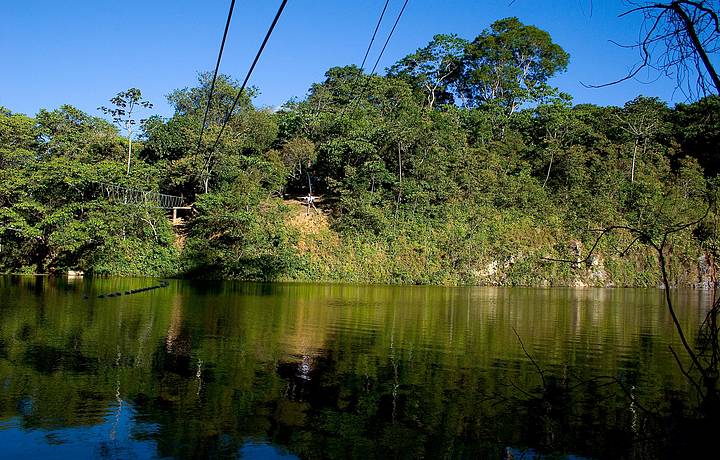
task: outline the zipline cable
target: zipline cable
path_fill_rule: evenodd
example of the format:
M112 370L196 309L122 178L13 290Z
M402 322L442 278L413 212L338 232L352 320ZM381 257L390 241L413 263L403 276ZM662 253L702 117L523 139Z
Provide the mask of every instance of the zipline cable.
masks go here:
M384 7L379 18L368 46L363 59L360 69L363 70L365 66L368 57L375 40L377 34L380 27L386 11L389 4L390 0L386 0Z
M223 35L215 68L208 97L207 104L205 110L197 147L198 152L200 149L202 144L202 140L210 108L220 65L228 32L232 17L236 0L231 0L231 2Z
M360 74L356 75L353 81L351 88L351 92L353 92L352 89L360 78L360 76L364 70L366 62L379 29L389 4L390 0L386 0L382 11L380 15L376 25L372 36L366 51L360 67ZM340 113L341 118L344 114L348 105L346 105Z
M222 135L227 124L245 89L254 69L270 38L288 1L289 0L283 0L274 18L270 27L267 32L263 41L244 80L230 109L226 114L225 119L210 152L210 156L219 143Z
M376 71L380 61L383 56L390 41L395 31L400 20L403 15L409 0L405 0L405 1L402 7L390 32L370 73L367 80L360 93L355 99L352 104L352 111L354 111L358 102L360 98L364 95L365 91L369 85L369 79L374 75Z
M405 0L405 1L392 28L376 61L370 74L372 76L375 72L380 61L388 45L404 12L409 1L410 0Z

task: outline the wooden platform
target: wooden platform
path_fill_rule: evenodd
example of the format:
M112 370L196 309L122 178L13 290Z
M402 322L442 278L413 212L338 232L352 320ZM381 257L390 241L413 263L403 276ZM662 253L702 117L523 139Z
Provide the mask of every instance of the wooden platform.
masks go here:
M188 206L183 206L179 207L172 207L172 224L175 225L181 225L183 224L183 220L182 218L178 216L178 211L188 211L192 209L192 207Z

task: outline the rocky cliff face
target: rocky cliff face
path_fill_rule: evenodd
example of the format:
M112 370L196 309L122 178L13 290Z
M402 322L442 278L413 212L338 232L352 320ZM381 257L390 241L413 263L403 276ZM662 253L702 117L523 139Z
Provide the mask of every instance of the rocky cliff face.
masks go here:
M715 260L714 262L712 255L706 251L706 252L699 257L697 261L698 271L698 281L695 286L697 289L711 289L714 287L720 287L717 276L717 265Z

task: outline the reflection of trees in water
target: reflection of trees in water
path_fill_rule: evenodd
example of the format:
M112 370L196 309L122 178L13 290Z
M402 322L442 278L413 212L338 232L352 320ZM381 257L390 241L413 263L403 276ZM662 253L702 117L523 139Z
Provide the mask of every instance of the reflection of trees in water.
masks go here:
M703 389L693 382L692 376L682 369L682 363L677 362L689 383L694 383L698 400L695 404L686 395L666 388L663 401L666 405L647 406L638 400L635 384L629 385L618 377L603 375L585 379L572 374L568 380L567 372L562 380L554 376L548 378L525 348L522 339L518 336L519 344L528 358L533 363L542 384L528 391L513 385L523 396L515 400L513 406L524 408L527 415L521 418L531 425L526 438L534 448L547 452L563 452L569 445L578 445L578 440L570 437L583 431L587 425L592 426L595 432L602 432L607 426L604 422L598 426L584 423L579 427L567 426L568 415L579 406L588 405L595 409L603 407L609 398L615 398L615 407L622 409L615 416L615 421L620 420L619 427L602 445L613 446L602 453L616 458L631 456L635 458L699 458L707 456L714 448L711 444L715 433L720 426L717 402L718 392L716 381ZM712 366L719 355L717 317L720 312L720 299L717 299L700 327L698 344L699 356L711 355L705 360L706 366ZM575 388L583 389L580 400L570 396ZM710 367L706 367L696 372L705 374ZM586 446L589 452L593 452L593 444ZM709 337L708 343L703 343L702 337ZM596 423L605 417L593 418ZM624 401L628 411L622 411ZM542 435L534 438L531 433Z
M449 454L471 457L498 457L506 446L531 447L547 452L571 452L601 457L653 456L653 442L638 443L640 436L659 426L638 404L666 414L687 414L682 377L668 360L658 358L668 345L661 337L671 329L668 316L642 306L655 302L655 294L561 290L457 290L282 286L199 297L160 292L154 304L126 304L121 311L105 306L84 312L62 302L50 308L6 308L0 324L0 355L6 355L10 370L0 368L0 377L27 374L27 381L0 395L0 416L17 416L20 396L31 398L33 407L24 420L43 426L31 412L70 425L102 422L102 417L81 418L81 404L95 405L98 413L118 406L118 381L124 401L133 407L136 423L153 425L153 431L135 433L139 438L155 440L158 455L185 458L200 456L234 456L247 439L268 440L302 456L354 457L443 457ZM547 374L546 385L539 384L537 373L517 345L513 324ZM624 392L596 377L598 373L613 375L633 393L630 400Z
M182 307L182 299L178 296L174 296L171 300L171 306L170 321L165 339L166 348L169 354L170 353L188 354L190 353L188 337L179 338L183 324Z

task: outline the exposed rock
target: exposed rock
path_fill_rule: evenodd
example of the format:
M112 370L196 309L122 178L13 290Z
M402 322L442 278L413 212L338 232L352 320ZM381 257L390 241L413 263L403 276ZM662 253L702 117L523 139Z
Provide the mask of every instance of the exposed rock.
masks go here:
M608 280L609 276L604 266L604 261L601 255L597 254L592 254L588 259L586 264L588 273L588 277L591 283L594 285L608 286L612 284Z
M575 261L573 264L573 268L579 268L580 265L583 259L582 257L583 247L583 243L578 240L573 240L569 243L569 247L573 254Z
M588 258L587 262L587 266L590 267L602 267L603 263L602 257L597 254L593 254Z
M582 288L588 287L588 285L584 280L579 277L578 277L569 283L570 288L571 287Z
M716 265L712 257L709 253L706 252L698 258L698 283L694 286L699 289L710 289L717 285L717 270Z
M516 259L513 255L507 261L501 262L495 259L492 260L480 268L473 272L473 276L478 280L479 284L488 285L502 285L508 280L508 272L511 266L515 263Z
M497 275L499 267L499 264L497 260L493 260L485 266L485 268L484 272L480 272L481 276L488 277L493 277Z

